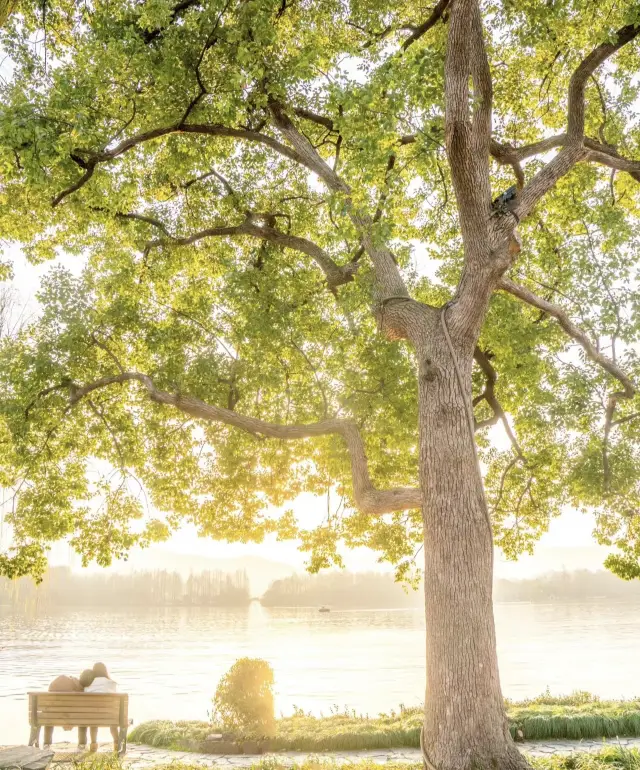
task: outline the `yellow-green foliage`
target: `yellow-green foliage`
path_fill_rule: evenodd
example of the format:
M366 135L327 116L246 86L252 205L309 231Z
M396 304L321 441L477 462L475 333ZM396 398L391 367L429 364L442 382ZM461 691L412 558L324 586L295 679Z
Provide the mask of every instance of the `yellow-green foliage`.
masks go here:
M4 24L17 5L17 0L0 0L0 26Z
M506 707L512 736L521 730L524 740L568 739L598 739L619 736L640 736L640 700L620 701L601 701L596 697L587 693L574 693L568 696L554 697L546 693L540 697L519 703L507 702ZM300 712L276 721L272 745L275 750L296 750L316 752L411 747L418 747L422 708L402 709L374 717L356 715L353 711L317 718ZM190 748L192 743L203 740L214 728L210 723L157 721L141 724L130 735L132 741L160 747L179 749Z
M213 702L215 715L225 729L251 736L272 737L275 732L275 722L273 688L274 678L273 668L265 661L260 659L242 658L236 661L219 683Z

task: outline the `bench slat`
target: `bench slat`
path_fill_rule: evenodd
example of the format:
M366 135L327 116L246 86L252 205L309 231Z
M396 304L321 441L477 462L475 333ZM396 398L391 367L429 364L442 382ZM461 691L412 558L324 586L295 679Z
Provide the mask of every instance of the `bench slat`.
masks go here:
M101 693L91 692L47 691L41 691L39 692L29 692L27 696L41 698L53 697L74 698L109 698L124 699L128 698L128 694L123 692L117 692Z
M38 711L42 710L62 708L68 708L82 710L96 710L94 709L117 711L120 709L120 703L108 702L102 702L95 701L88 703L79 703L76 701L57 701L53 703L45 703L37 702L36 707Z
M79 703L90 703L93 701L103 701L107 702L118 703L123 699L121 695L117 695L114 693L98 693L90 692L84 693L78 692L74 692L66 694L61 692L56 694L52 692L37 696L38 703L48 703L51 701L64 701L65 703L72 701Z
M37 718L41 719L46 717L51 718L57 717L61 715L67 715L71 714L97 718L102 717L119 721L119 710L116 711L107 709L103 710L84 710L57 708L55 709L49 709L37 712Z
M128 694L119 693L29 693L29 721L32 726L105 726L118 725L122 727L128 727Z
M117 719L107 719L83 716L75 719L67 717L58 718L44 717L38 720L38 726L43 727L111 727L112 724L118 727L124 726L119 724Z

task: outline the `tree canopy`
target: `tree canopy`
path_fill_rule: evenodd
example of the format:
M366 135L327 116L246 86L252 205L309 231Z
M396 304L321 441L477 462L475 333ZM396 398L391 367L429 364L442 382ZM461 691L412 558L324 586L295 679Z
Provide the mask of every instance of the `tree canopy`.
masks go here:
M416 360L384 316L402 304L380 294L370 258L377 248L390 251L412 299L438 307L452 298L463 265L463 243L445 142L445 51L450 18L447 0L428 5L380 0L116 0L55 0L42 9L18 8L0 33L8 61L0 102L0 231L5 240L21 243L31 262L58 259L39 290L42 315L0 344L0 484L13 490L14 549L0 556L0 574L40 573L48 543L67 537L84 558L104 564L188 521L209 537L232 540L301 537L315 569L339 562L338 543L371 546L407 576L423 532L417 485L418 469ZM567 114L576 72L583 67L585 153L520 223L521 252L491 301L476 353L473 377L475 425L496 542L511 557L529 549L565 504L597 512L597 538L620 549L609 564L626 578L640 574L640 409L633 385L640 375L638 278L640 159L638 5L610 0L491 0L480 3L493 84L492 189L495 196L531 180L568 142ZM332 488L343 502L313 529L286 507L303 490L325 495ZM489 431L496 424L510 441L498 450Z

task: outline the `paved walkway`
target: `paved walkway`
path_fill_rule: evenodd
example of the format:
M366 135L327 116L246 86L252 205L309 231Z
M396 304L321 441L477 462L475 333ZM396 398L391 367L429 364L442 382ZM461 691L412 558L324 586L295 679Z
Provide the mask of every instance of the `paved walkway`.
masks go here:
M232 755L224 756L153 748L148 746L130 744L125 759L125 764L132 770L145 770L154 766L171 764L177 762L211 768L248 768L267 758L281 765L293 766L301 764L310 758L342 765L353 763L365 759L376 764L397 763L421 764L420 749L399 749L355 751L316 754L305 752L279 752L260 756L250 755ZM536 756L548 756L554 754L569 754L575 752L596 752L607 746L640 747L640 738L624 738L608 741L571 741L533 742L518 744L522 752ZM54 744L55 752L54 763L66 764L77 753L71 744ZM108 753L110 746L106 744L101 747L101 752Z

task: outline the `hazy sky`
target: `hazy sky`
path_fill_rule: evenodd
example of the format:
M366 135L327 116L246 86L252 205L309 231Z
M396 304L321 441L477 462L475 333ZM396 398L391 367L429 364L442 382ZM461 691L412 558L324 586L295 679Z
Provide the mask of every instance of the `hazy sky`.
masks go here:
M591 536L593 525L593 518L568 509L559 518L552 521L548 532L541 539L534 556L523 556L515 563L506 561L498 551L496 555L496 575L506 577L523 577L552 569L600 568L607 549L596 546ZM135 555L141 569L152 555L156 560L161 553L170 558L170 553L191 554L216 558L236 557L253 554L289 564L299 569L303 568L306 554L300 553L295 542L279 543L273 538L262 544L229 544L198 538L193 527L185 527L166 543L152 547L148 558L145 554ZM35 296L41 277L52 268L53 262L35 266L28 263L18 248L4 248L2 256L13 260L15 277L12 284L16 294L16 313L28 317L38 313L38 304ZM315 498L310 495L301 495L292 506L306 527L321 521L326 513L326 498ZM390 567L377 564L377 555L365 548L344 553L346 567L351 570L387 569ZM78 273L82 266L82 259L67 256L55 261ZM55 548L52 554L52 561L65 563L70 559L67 545ZM509 442L500 426L494 426L491 430L492 441L499 446ZM421 271L432 273L433 262L429 261L429 270L424 270L425 256L424 252L418 254Z
M524 577L555 569L600 568L607 550L596 546L591 535L594 520L568 509L562 516L552 522L549 532L542 537L534 556L523 556L516 562L509 562L497 550L495 567L497 577ZM261 545L227 544L198 538L194 531L186 528L174 535L170 542L157 549L213 557L241 556L251 553L290 564L302 570L307 555L299 552L295 542L279 543L273 539ZM388 565L377 564L377 554L365 548L355 551L344 551L345 565L349 570L360 571L390 569ZM308 514L311 507L308 500L300 499L294 507L300 514L304 509ZM322 516L326 511L326 502L324 498L315 503Z

